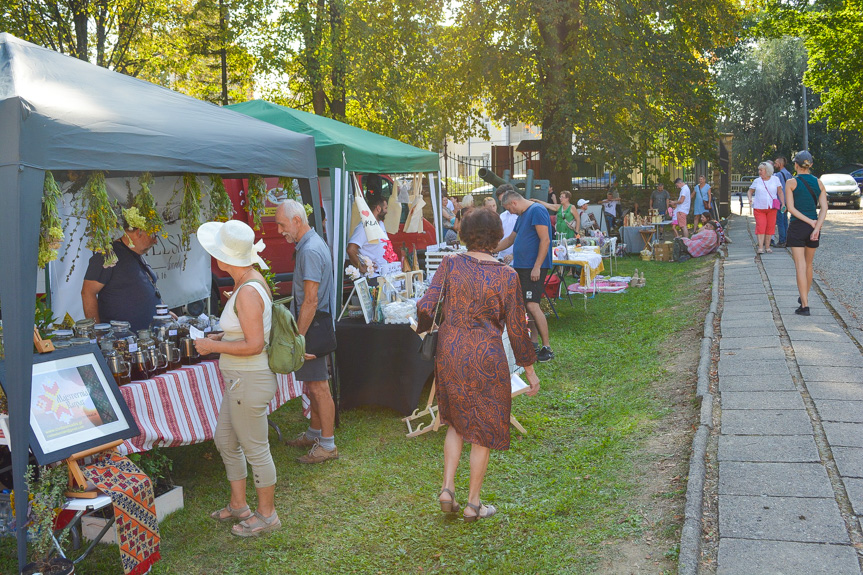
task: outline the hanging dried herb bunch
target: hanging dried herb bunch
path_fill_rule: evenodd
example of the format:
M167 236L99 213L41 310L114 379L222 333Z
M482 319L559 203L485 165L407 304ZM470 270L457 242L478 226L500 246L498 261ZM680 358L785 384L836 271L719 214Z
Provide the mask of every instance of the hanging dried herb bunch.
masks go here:
M156 207L156 203L151 190L151 187L154 182L154 177L148 172L144 172L138 179L140 188L131 206L137 208L139 214L144 220L145 228L140 228L148 235L154 235L160 233L167 235L163 232L165 224Z
M108 197L107 192L104 172L98 171L92 173L83 191L82 203L85 207L87 226L85 233L87 237L86 247L95 253L103 254L104 258L103 267L112 267L118 262L112 246L114 229L118 228L118 220L112 204Z
M294 182L293 178L285 177L279 177L278 182L279 187L284 190L287 199L291 199L296 200L296 192L294 186Z
M62 193L51 172L46 170L44 182L42 201L38 257L38 266L41 268L58 258L58 250L64 237L62 226L62 221L59 215L58 205L62 200Z
M210 194L210 218L215 221L226 222L232 218L234 211L232 202L226 191L224 183L221 176L217 175L210 175L210 181L211 185Z
M253 215L254 229L259 230L261 225L261 217L263 213L265 205L267 192L267 185L263 177L259 175L250 175L248 181L248 211Z
M181 248L185 250L190 250L190 236L195 233L200 224L200 211L202 195L201 187L196 175L186 172L183 176L183 194L180 208L179 217L181 221Z

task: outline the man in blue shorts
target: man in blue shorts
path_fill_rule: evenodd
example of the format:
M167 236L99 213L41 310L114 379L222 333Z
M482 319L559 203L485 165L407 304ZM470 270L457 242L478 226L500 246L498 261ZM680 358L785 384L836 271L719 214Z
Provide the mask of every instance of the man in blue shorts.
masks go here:
M538 361L547 362L554 358L554 353L550 347L547 321L540 307L541 296L545 288L544 279L552 266L551 245L551 223L548 211L544 206L529 201L519 194L511 184L504 184L497 189L495 193L504 209L518 216L513 232L507 237L503 238L497 247L496 253L513 246L513 267L519 276L527 311L535 323L542 346L537 353Z

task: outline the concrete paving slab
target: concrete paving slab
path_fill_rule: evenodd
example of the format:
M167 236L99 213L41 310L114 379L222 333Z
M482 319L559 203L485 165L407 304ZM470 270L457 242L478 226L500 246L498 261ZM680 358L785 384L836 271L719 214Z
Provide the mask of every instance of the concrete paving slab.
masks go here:
M844 545L739 539L720 539L716 575L802 575L856 575L861 573L853 546Z
M744 436L720 435L718 439L718 458L721 470L723 461L746 461L759 462L818 463L820 459L813 436Z
M814 399L816 407L822 421L856 423L863 423L863 401L832 400L820 399Z
M848 544L849 540L844 523L835 500L831 498L809 498L719 495L719 529L721 538L769 539L769 540Z
M720 349L745 349L759 347L766 347L781 348L781 343L779 337L775 335L767 337L757 337L753 336L737 337L725 334L720 338Z
M805 382L814 381L826 381L859 383L863 382L863 368L850 367L804 366L799 367Z
M720 350L719 361L721 362L730 359L734 359L738 361L785 361L785 353L784 349L777 347L760 347L755 348L724 350Z
M843 333L837 333L821 330L820 331L791 329L786 326L787 333L793 344L802 341L807 341L827 343L827 342L840 343L844 343L848 341L848 337Z
M793 409L804 409L804 405L801 395L796 391L770 391L748 392L736 392L729 391L721 393L721 406L723 410L734 410Z
M863 479L859 478L843 478L844 485L855 514L858 515L863 515Z
M768 310L760 311L755 311L748 309L730 310L732 311L723 310L721 321L720 323L726 323L730 324L749 321L749 325L756 322L774 322L772 311Z
M860 354L859 348L851 341L841 342L843 343L826 342L802 341L794 344L793 346L795 354L814 355L820 355L822 359L831 357L833 354L846 355ZM821 362L830 364L826 360Z
M811 423L805 410L723 410L721 418L721 433L733 435L808 435L813 433Z
M839 326L834 320L827 321L823 317L820 321L817 317L814 321L811 316L808 318L794 315L794 319L783 317L783 322L787 331L802 332L809 332L841 335L845 335L844 331Z
M719 377L739 375L757 375L763 373L782 375L790 374L788 366L785 360L764 360L760 361L754 360L732 358L722 358L719 363L718 370Z
M761 337L778 336L779 332L771 319L771 323L762 322L743 327L744 326L724 327L720 326L723 337L728 336L732 336L736 334L740 337Z
M849 353L832 353L827 356L822 353L810 352L798 353L795 347L795 353L798 365L807 365L811 366L828 365L832 367L859 367L863 368L863 357L859 352Z
M721 393L738 391L750 392L759 391L790 391L797 390L791 378L790 374L786 373L785 375L774 374L741 376L730 376L720 377L719 382L719 390Z
M833 491L825 467L819 463L734 462L728 461L720 464L718 491L719 495L762 495L792 497L833 497Z
M827 438L828 442L833 449L841 447L856 447L863 448L863 424L852 423L824 422L823 425Z
M863 448L855 447L832 447L831 449L840 475L843 477L850 477L863 478Z
M806 383L806 387L813 399L833 399L842 400L863 401L863 383L839 382L822 382L814 381Z

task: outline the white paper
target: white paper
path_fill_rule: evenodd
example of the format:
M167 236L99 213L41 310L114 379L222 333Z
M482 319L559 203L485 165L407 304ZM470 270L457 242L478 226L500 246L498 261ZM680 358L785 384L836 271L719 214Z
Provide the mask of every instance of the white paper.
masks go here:
M203 331L199 330L194 326L190 324L189 329L190 338L194 340L204 338L206 337Z
M513 395L529 388L529 386L522 379L518 374L514 373L511 376L511 391Z

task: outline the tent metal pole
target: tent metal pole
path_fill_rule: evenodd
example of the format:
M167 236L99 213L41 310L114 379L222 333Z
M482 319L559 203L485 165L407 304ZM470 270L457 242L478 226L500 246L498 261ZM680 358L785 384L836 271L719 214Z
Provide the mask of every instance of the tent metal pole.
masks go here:
M0 279L0 297L3 303L4 343L5 349L5 378L4 385L9 407L10 447L13 471L13 487L16 493L15 504L17 527L17 544L19 571L27 564L27 514L28 498L25 477L28 460L30 402L33 352L32 338L36 292L38 239L44 171L12 164L0 167L0 228L4 233L3 248L0 252L0 269L5 270ZM17 133L14 119L8 123L10 136ZM21 117L20 108L15 105L13 116ZM7 119L9 114L0 114Z

